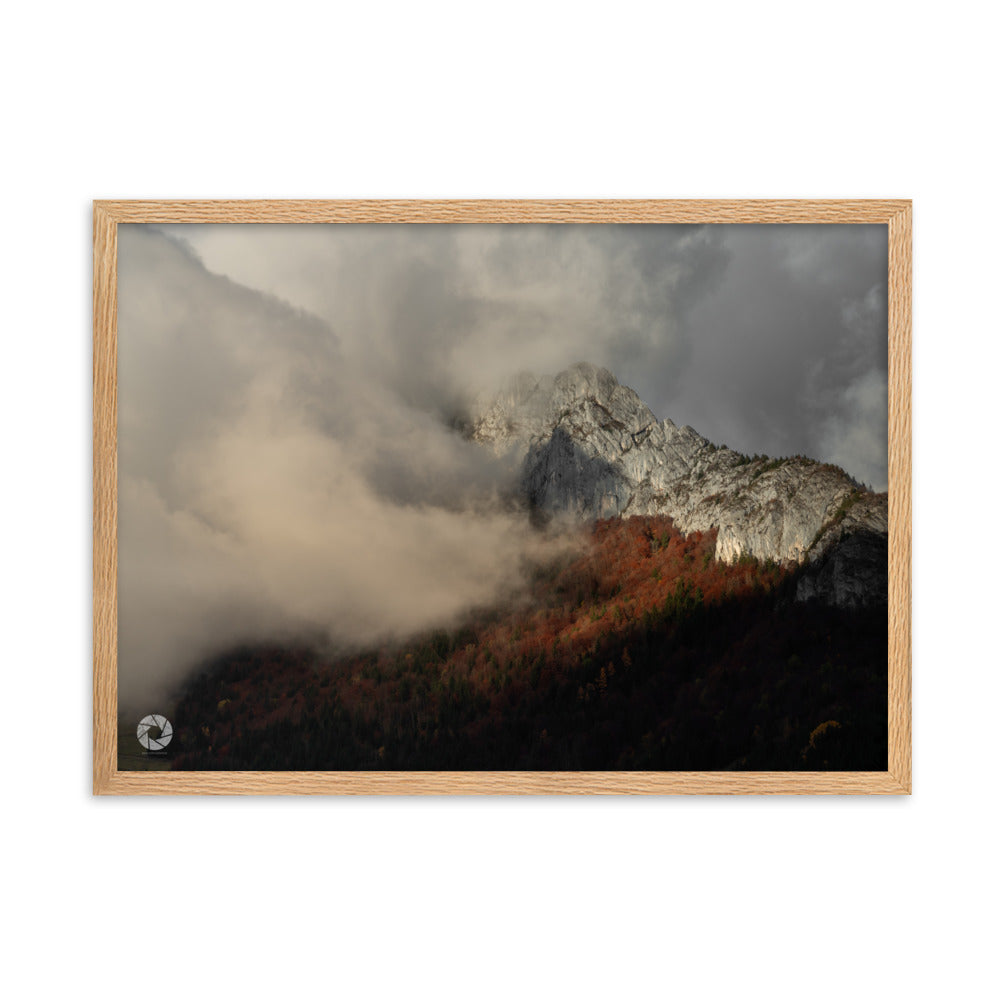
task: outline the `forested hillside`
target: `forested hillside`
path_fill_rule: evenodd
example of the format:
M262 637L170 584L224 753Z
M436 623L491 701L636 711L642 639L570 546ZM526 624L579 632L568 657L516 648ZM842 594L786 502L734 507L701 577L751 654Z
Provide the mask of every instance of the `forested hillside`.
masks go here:
M716 560L714 532L681 534L666 517L601 520L582 531L581 544L569 555L531 567L531 586L505 607L480 610L461 626L337 659L308 646L238 648L208 664L189 685L176 711L177 755L173 766L190 769L842 769L883 770L887 765L887 637L885 608L847 609L793 601L798 569L748 559L729 565Z

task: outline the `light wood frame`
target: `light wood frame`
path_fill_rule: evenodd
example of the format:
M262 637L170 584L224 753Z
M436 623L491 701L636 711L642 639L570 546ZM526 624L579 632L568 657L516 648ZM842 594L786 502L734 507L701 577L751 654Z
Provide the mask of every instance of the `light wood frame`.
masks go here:
M494 201L164 201L95 201L93 208L94 273L93 424L94 619L93 632L93 789L95 794L724 794L909 794L911 790L911 376L912 202L904 200ZM118 223L404 223L792 223L885 224L888 231L889 549L888 770L883 772L247 772L130 772L117 770L117 231Z

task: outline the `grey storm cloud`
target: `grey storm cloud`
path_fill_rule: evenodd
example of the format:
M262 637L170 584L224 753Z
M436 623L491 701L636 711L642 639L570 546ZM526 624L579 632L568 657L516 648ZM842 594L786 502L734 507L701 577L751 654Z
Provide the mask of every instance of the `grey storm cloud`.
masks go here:
M478 398L519 370L554 373L581 359L607 366L658 413L741 450L779 455L799 452L842 465L854 476L884 488L886 463L886 244L884 227L563 226L223 226L119 227L119 681L121 702L141 708L167 693L199 660L233 642L309 634L337 643L363 643L453 621L471 607L517 591L525 557L541 542L502 501L511 471L452 430Z
M747 452L780 455L803 454L840 465L853 476L883 490L887 483L887 234L884 226L740 226L728 227L725 243L731 255L725 278L711 293L700 298L686 314L684 335L691 348L683 378L671 384L652 406L668 406L709 438Z
M471 393L490 390L512 370L557 371L580 359L609 366L624 378L648 365L652 353L658 366L679 367L686 345L678 333L678 314L724 271L727 254L720 234L709 227L461 226L406 225L398 226L255 226L173 227L168 231L191 244L208 269L303 308L328 323L357 373L390 388L415 405L439 410L460 404Z
M190 241L209 269L287 301L330 324L355 370L419 407L450 414L515 370L555 373L578 359L604 365L637 391L656 413L741 450L779 455L802 453L841 464L854 476L882 489L887 482L886 400L872 399L871 387L887 381L887 236L885 226L788 225L784 226L402 226L174 226L171 232Z

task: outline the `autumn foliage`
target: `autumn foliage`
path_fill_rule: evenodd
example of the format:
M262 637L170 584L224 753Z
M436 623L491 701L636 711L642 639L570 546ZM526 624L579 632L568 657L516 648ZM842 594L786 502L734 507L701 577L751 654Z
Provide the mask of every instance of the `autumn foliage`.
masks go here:
M176 709L179 756L174 766L199 769L831 769L885 769L887 613L799 605L793 601L795 569L748 559L731 566L714 560L715 533L682 535L667 518L640 517L597 522L570 553L526 567L529 584L503 608L482 609L457 627L335 659L310 648L263 647L235 650L204 668Z

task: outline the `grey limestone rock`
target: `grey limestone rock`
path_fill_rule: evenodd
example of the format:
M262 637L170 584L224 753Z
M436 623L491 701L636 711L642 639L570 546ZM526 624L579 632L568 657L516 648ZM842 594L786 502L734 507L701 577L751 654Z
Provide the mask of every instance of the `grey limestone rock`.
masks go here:
M830 565L827 575L801 587L800 599L814 597L849 604L864 603L865 588L876 584L875 577L867 572L857 586L849 583L846 566L856 545L840 557L828 556L855 535L885 536L887 529L887 496L864 490L842 470L804 457L751 459L726 447L713 444L690 428L658 420L633 390L620 384L608 370L581 362L553 377L520 373L497 396L479 402L470 427L471 438L519 465L520 489L534 509L583 519L656 514L669 515L682 531L717 529L716 557L730 563L746 555L762 560ZM838 582L827 585L831 573Z

